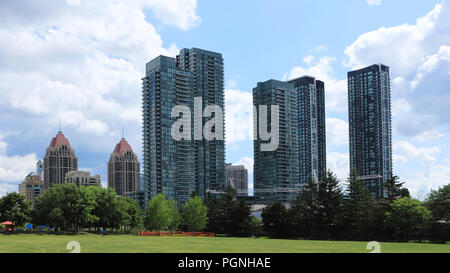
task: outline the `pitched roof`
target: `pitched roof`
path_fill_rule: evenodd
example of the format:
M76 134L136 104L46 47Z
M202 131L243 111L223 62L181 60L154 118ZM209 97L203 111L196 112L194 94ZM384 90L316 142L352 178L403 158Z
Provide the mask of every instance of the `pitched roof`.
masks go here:
M129 151L133 152L132 148L131 147L128 143L125 138L122 138L120 142L116 145L114 150L113 153L116 153L121 154L127 151Z
M53 137L51 142L49 146L50 147L56 148L64 144L71 148L69 141L60 130L55 137Z

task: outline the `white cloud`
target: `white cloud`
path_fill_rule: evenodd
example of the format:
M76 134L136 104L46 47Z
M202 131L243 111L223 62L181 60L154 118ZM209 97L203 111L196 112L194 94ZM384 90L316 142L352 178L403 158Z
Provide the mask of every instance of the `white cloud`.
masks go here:
M345 121L337 118L326 118L326 133L327 147L330 148L334 146L335 147L344 146L348 146L349 140L349 126L348 122Z
M415 162L421 163L420 164L427 173L430 169L430 167L434 164L436 160L436 156L441 150L440 146L436 146L425 148L421 148L417 147L410 143L406 141L395 141L393 145L394 161L394 166L396 162L402 163Z
M449 37L441 38L442 33L438 33L438 25L442 23L448 24L446 20L447 11L444 12L443 5L438 4L433 10L424 17L418 19L415 25L405 24L388 28L382 27L377 30L365 33L359 36L356 41L346 48L344 52L348 56L347 65L354 69L380 62L390 65L395 74L404 75L408 75L415 72L416 68L423 63L425 57L446 41L449 42Z
M237 90L225 90L225 118L226 138L227 144L237 141L249 140L253 140L253 109L252 94L248 92L245 92Z
M312 61L313 61L315 57L312 55L308 55L303 58L303 62L307 64L308 65L310 65Z
M432 189L437 189L441 186L450 183L450 167L437 163L439 161L438 156L441 150L440 146L435 146L423 148L419 148L408 142L404 141L394 142L394 168L402 170L409 170L414 169L414 171L407 171L400 175L402 180L406 182L405 185L409 190L412 196L421 200L423 200Z
M440 131L434 130L432 131L425 131L415 137L414 136L414 140L416 140L422 142L423 142L440 138L444 136L444 135L439 132Z
M336 111L345 112L347 108L347 84L346 80L340 80L336 79L333 75L333 71L332 64L337 60L333 57L323 56L318 59L312 59L308 56L304 57L311 63L306 67L299 66L292 68L290 72L284 75L283 80L291 79L306 75L312 76L319 80L323 81L325 84L326 108L332 111Z
M29 173L35 170L35 165L38 160L35 154L28 154L23 156L19 155L8 156L7 153L8 144L3 139L5 135L0 134L0 196L8 192L18 191L17 184L13 182L22 181Z
M381 0L366 0L367 4L371 6L377 5L376 6L382 5L381 4Z
M390 67L392 86L394 129L402 135L417 140L423 140L425 136L430 136L430 132L434 132L450 128L450 94L449 90L450 78L450 23L448 19L450 15L450 6L446 0L440 4L436 4L435 8L423 17L417 19L415 24L406 24L390 27L382 27L377 30L362 34L349 46L344 50L347 57L345 64L353 69L377 63L384 63Z
M115 1L101 0L95 1L77 0L59 1L61 0L0 1L0 98L0 122L3 130L16 131L31 138L41 138L53 128L50 138L56 133L59 118L62 122L63 131L77 134L75 138L72 134L66 134L78 151L94 153L99 151L103 153L112 151L116 140L120 137L122 124L126 124L128 140L138 154L141 150L141 81L146 63L158 55L174 56L178 50L175 44L165 45L155 28L147 19L159 20L166 24L186 30L200 23L200 18L196 14L196 0L145 0ZM4 161L0 165L3 179L12 182L19 182L29 170L28 165L20 165L18 161L28 162L35 161L34 154L23 156L3 156ZM8 144L16 150L22 150L19 140L12 139ZM35 147L36 151L45 153L45 147ZM154 12L155 18L147 17L148 12ZM7 162L16 162L11 165Z
M75 6L80 5L81 1L82 0L67 0L67 4L70 5Z
M349 163L349 154L347 153L343 153L333 152L327 154L327 168L334 172L338 178L342 181L348 178L350 166Z
M197 4L197 0L181 0L175 1L159 0L154 1L142 1L143 3L147 3L153 10L156 17L160 19L165 23L170 25L174 25L184 30L186 30L197 25L201 22L201 19L195 12Z

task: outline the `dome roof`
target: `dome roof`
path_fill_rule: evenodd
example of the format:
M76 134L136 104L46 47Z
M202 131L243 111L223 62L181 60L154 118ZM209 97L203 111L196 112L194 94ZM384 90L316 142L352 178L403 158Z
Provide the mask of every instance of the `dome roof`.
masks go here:
M54 137L53 137L49 147L55 148L59 147L59 146L64 144L68 146L71 150L71 146L68 139L67 139L61 131L59 131L57 135Z
M113 153L116 153L121 154L127 151L129 151L133 152L132 148L131 147L128 143L125 138L122 138L120 142L116 145L114 150Z

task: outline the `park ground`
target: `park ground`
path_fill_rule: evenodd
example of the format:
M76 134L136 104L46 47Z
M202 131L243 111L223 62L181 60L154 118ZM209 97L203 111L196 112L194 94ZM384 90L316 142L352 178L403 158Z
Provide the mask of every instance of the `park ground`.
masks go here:
M53 235L52 234L0 234L0 253L68 253L67 244L72 241L79 242L82 253L368 253L372 250L367 249L367 242L331 241L291 240L259 238L202 237L141 237L133 235L109 235L105 237L95 234L63 235ZM450 244L406 243L388 243L380 242L381 253L450 253Z

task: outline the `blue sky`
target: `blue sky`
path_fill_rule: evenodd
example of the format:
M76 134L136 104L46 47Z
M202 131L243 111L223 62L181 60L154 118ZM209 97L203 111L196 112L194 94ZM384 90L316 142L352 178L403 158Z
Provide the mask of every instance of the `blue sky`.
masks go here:
M120 139L123 124L126 137L141 159L140 110L141 79L145 63L160 54L173 56L182 48L198 47L222 53L225 60L227 162L246 164L252 176L253 151L250 132L251 91L258 81L273 79L283 80L307 74L323 80L326 86L327 148L327 166L342 179L348 174L348 138L346 76L347 71L375 63L383 63L391 67L394 157L394 172L404 180L415 197L423 199L430 190L450 182L449 135L450 101L448 88L450 81L450 6L448 1L364 0L329 1L247 1L143 0L121 1L49 0L45 1L1 1L0 6L0 133L0 194L17 190L17 186L27 173L33 171L35 162L45 155L45 150L58 129L58 119L62 119L63 132L76 150L80 167L102 176L106 183L106 163L115 145Z

